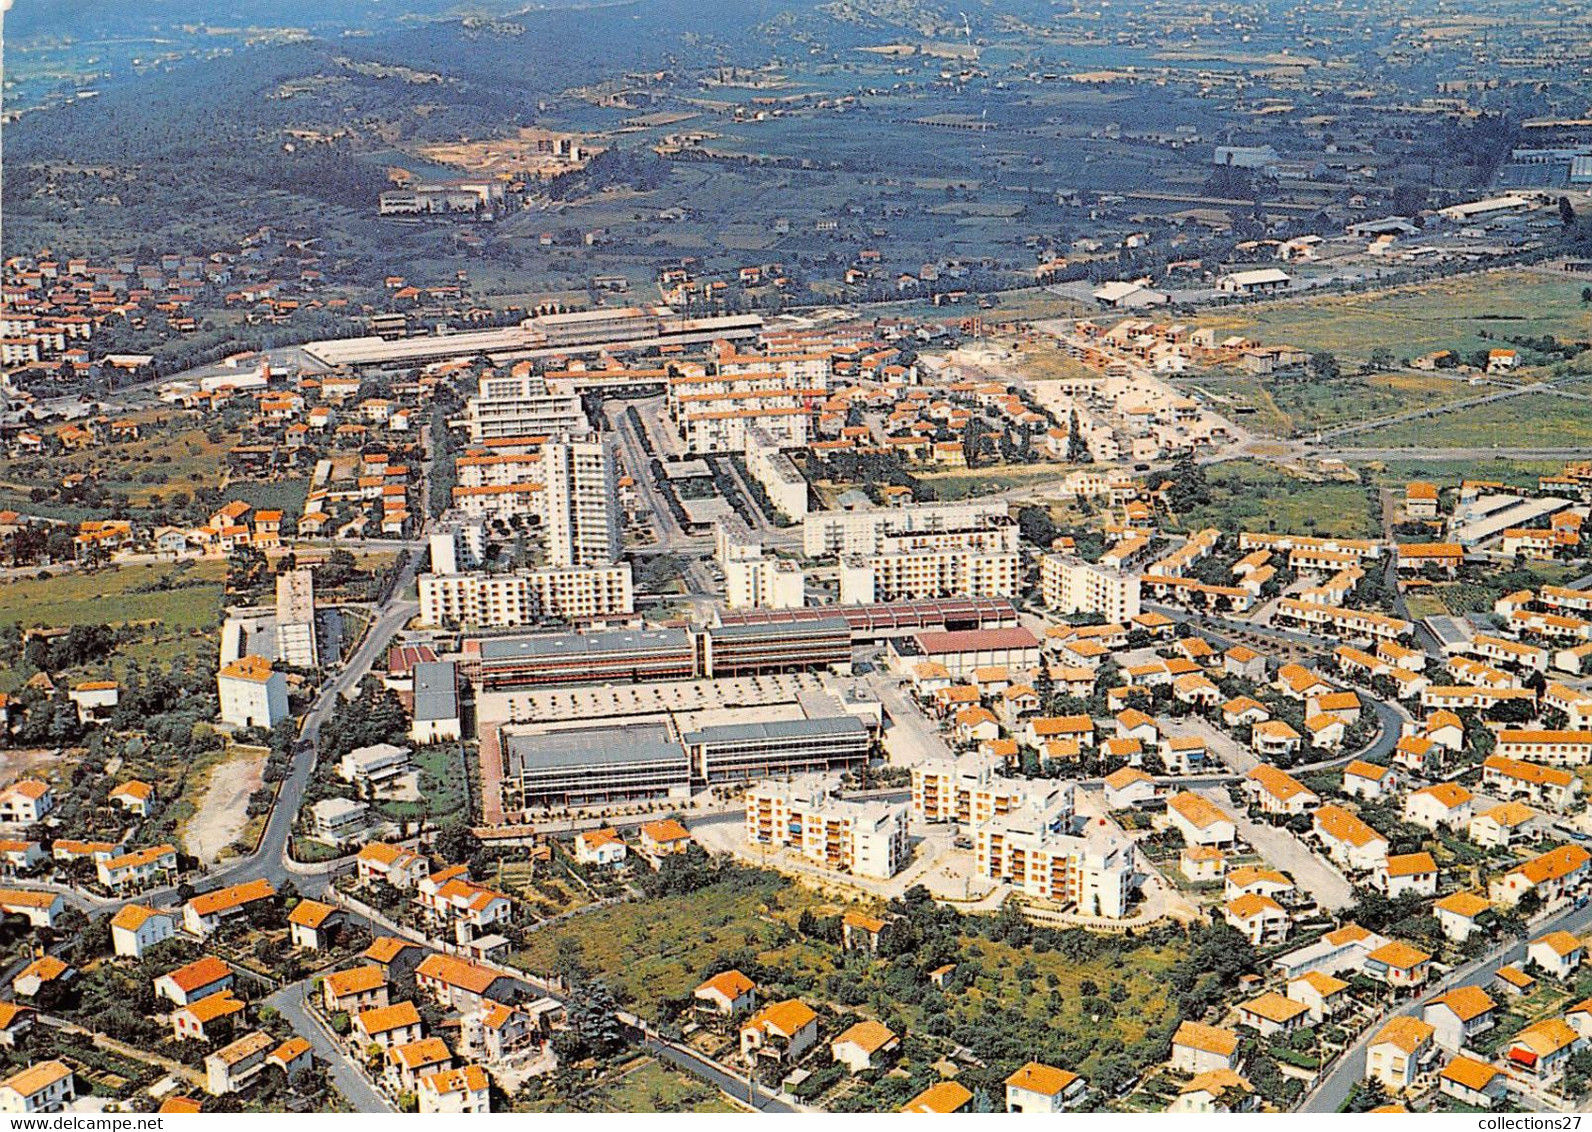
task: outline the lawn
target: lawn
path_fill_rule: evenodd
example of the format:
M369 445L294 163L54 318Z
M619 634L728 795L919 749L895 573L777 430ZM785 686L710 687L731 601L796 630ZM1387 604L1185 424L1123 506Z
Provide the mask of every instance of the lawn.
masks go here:
M385 818L395 821L428 818L436 823L463 811L466 803L464 773L457 747L447 744L417 749L412 759L419 770L419 799L413 801L379 800L376 808Z
M1299 478L1270 464L1251 461L1229 461L1206 468L1211 500L1177 517L1177 526L1188 531L1212 526L1229 533L1242 530L1267 531L1342 537L1375 537L1380 529L1366 496L1366 489L1358 484L1333 481L1313 482Z
M1256 338L1268 344L1289 344L1313 351L1331 352L1343 359L1364 360L1378 347L1390 348L1398 358L1408 358L1447 348L1466 355L1499 343L1495 340L1507 336L1537 337L1547 335L1570 340L1592 338L1592 308L1580 303L1581 283L1571 279L1560 280L1529 271L1500 271L1375 292L1292 301L1248 309L1202 315L1199 325ZM1478 336L1484 330L1494 338Z
M1447 412L1439 412L1431 418L1393 424L1354 436L1355 446L1400 448L1463 447L1592 447L1592 401L1536 392L1488 404ZM1585 392L1585 384L1574 387L1576 392Z

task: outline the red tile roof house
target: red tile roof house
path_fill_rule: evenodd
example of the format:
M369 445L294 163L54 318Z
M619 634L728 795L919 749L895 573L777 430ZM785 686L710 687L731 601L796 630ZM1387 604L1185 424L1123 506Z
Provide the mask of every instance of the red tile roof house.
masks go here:
M178 1006L184 1006L234 986L235 976L230 966L215 956L204 956L153 980L153 988L157 996L165 998Z

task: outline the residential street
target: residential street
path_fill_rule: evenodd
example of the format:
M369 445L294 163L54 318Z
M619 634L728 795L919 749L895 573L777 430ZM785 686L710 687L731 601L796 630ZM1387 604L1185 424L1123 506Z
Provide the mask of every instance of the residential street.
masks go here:
M1354 1083L1364 1077L1366 1048L1387 1018L1383 1018L1367 1029L1355 1043L1342 1055L1324 1079L1299 1107L1305 1112L1336 1112L1345 1103ZM1512 941L1459 969L1445 979L1428 987L1422 995L1390 1012L1386 1017L1406 1015L1418 1017L1422 1005L1453 987L1468 985L1486 986L1502 966L1524 961L1525 942ZM1528 938L1538 938L1554 931L1563 930L1579 935L1592 929L1592 904L1579 909L1572 908L1533 925Z
M326 1064L333 1081L357 1112L397 1112L395 1108L382 1093L371 1086L361 1071L354 1066L343 1051L305 1006L303 999L313 980L305 980L283 988L267 998L265 1003L278 1010L291 1025L296 1033L311 1042L318 1060Z

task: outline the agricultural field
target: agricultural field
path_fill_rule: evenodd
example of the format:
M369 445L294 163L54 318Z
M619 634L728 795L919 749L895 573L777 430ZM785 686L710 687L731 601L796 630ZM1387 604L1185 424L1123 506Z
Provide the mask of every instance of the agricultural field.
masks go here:
M1545 585L1566 585L1585 573L1584 566L1555 563L1528 563L1508 570L1485 573L1450 582L1442 582L1411 587L1406 598L1411 617L1490 612L1495 601L1504 594L1523 588L1535 588Z
M122 642L106 663L112 672L119 673L130 663L168 662L180 654L196 655L210 652L220 624L225 562L202 561L177 564L145 564L114 566L91 573L74 572L0 583L0 625L64 627L106 624L115 629L126 627L137 630L132 639ZM13 690L20 680L13 670L0 671L0 691Z
M1563 340L1592 340L1592 308L1580 302L1581 283L1533 271L1503 270L1448 280L1351 295L1282 302L1249 309L1202 314L1198 323L1226 334L1241 334L1269 344L1291 344L1307 350L1331 352L1343 360L1364 362L1377 347L1389 348L1401 360L1448 348L1463 355L1500 345L1504 336L1535 337L1551 335Z
M1398 448L1469 447L1477 448L1538 446L1592 449L1592 401L1544 392L1533 392L1509 399L1448 412L1438 412L1430 418L1396 423L1353 436L1355 446ZM1572 391L1583 392L1589 387L1579 382Z
M1478 396L1478 390L1462 381L1439 375L1408 373L1345 374L1328 381L1302 375L1262 376L1221 368L1176 378L1173 383L1200 395L1216 411L1260 434L1281 437L1308 435L1316 431L1394 415L1427 406Z
M125 495L134 506L147 506L181 492L191 495L197 490L218 486L217 476L232 442L223 428L204 429L183 414L173 414L168 410L139 413L128 417L143 426L139 439L106 443L80 450L48 456L0 459L0 486L25 495L36 486L53 486L74 473L89 477L97 488L105 493ZM27 509L47 513L49 509L31 507Z

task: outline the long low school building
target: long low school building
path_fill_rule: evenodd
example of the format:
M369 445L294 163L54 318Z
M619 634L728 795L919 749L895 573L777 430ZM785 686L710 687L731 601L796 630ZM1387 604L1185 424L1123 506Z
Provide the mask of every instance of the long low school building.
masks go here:
M658 797L687 797L695 789L720 783L839 771L867 763L875 737L863 720L849 714L805 719L708 726L677 737L671 725L663 720L602 726L595 729L534 732L511 725L483 729L481 754L484 784L498 782L500 812L506 817L550 807L619 803Z
M484 690L493 691L527 687L592 683L619 683L725 677L829 667L846 672L852 660L853 632L845 618L831 617L809 620L786 620L726 625L700 629L613 630L473 638L465 640L460 664L465 674Z
M515 733L508 729L483 729L481 757L501 760L501 806L505 814L547 807L621 802L648 797L688 797L693 777L689 753L664 723L608 726L597 731L575 730L537 734Z
M682 736L694 773L706 784L842 769L867 763L873 738L863 721L854 716L846 715L795 720L709 726Z
M846 620L854 643L865 644L922 630L958 631L1015 627L1019 623L1016 608L1009 599L982 597L957 597L952 598L808 607L784 610L764 609L742 609L722 611L717 618L720 626L763 625L785 628L807 622L837 617Z

